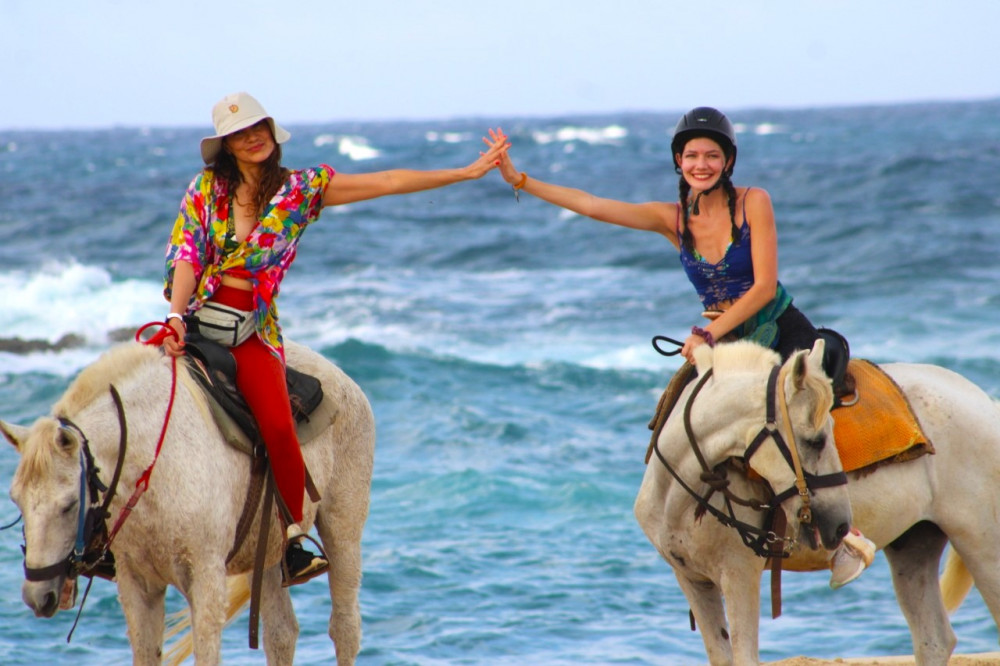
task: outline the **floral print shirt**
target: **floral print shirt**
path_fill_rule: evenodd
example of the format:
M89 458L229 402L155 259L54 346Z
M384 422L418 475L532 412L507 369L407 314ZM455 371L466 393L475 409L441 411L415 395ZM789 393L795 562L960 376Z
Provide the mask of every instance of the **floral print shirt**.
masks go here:
M305 228L320 216L326 187L336 172L326 164L314 168L291 171L287 180L267 205L257 225L243 242L228 254L223 251L231 210L229 187L215 178L212 168L206 168L193 179L186 192L167 247L164 296L170 301L175 265L179 260L193 265L197 286L187 309L189 314L202 306L220 286L223 273L252 282L257 334L274 353L283 359L283 341L275 302L283 278L295 258L298 243Z

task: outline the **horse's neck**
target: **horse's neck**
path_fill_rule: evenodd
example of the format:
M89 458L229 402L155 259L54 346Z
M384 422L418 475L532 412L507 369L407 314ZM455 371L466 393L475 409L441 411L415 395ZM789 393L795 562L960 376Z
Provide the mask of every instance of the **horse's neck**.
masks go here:
M742 456L749 442L747 437L751 431L763 425L766 420L765 405L766 377L759 378L755 376L717 379L708 385L695 397L690 412L690 425L698 448L710 468L731 458ZM688 450L691 458L696 459L690 436L687 432L684 423L684 408L692 395L688 394L680 403L671 418L672 445L679 455Z
M135 463L126 466L126 476L129 470L143 469L152 462L158 445L162 449L182 445L186 441L194 441L208 445L215 427L206 423L196 399L179 374L185 371L178 366L178 377L171 404L171 371L151 364L141 371L114 385L122 400L123 414L121 418L111 398L110 390L82 410L79 418L89 425L83 428L91 442L91 447L102 471L101 476L105 482L110 478L120 453L123 427L127 460ZM121 481L131 487L135 480L123 477Z

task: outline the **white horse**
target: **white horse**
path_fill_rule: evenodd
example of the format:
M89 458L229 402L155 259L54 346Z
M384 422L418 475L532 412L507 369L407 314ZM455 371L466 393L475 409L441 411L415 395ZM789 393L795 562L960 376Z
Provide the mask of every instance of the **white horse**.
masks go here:
M119 597L126 620L135 664L150 666L161 662L164 636L166 588L172 585L184 595L190 608L195 660L200 666L220 663L221 631L227 620L227 577L252 570L259 522L259 514L239 552L225 565L246 499L251 475L249 457L227 444L211 415L199 385L178 362L176 395L161 451L144 494L112 543ZM151 464L167 411L171 382L171 362L157 349L135 342L115 347L82 371L48 415L27 428L0 422L0 429L22 455L10 491L24 517L25 568L44 568L67 560L78 531L78 507L88 501L81 497L81 452L86 439L103 484L109 484L119 453L119 421L109 388L112 384L121 395L127 426L127 449L118 491L108 509L114 522L144 469ZM358 386L332 363L304 347L289 342L286 348L288 364L321 380L324 392L314 436L303 442L304 460L322 498L318 504L306 500L302 528L316 527L330 562L329 584L332 606L328 630L341 666L353 664L360 649L361 619L358 599L361 577L361 538L368 511L374 450L374 420L368 401ZM264 647L268 664L292 664L298 632L290 597L281 580L282 535L279 520L271 520L261 599ZM25 580L21 596L37 615L49 617L56 612L66 578L65 571L48 580Z
M854 525L884 551L892 571L896 595L911 632L916 663L920 666L946 666L956 641L941 594L944 587L950 610L958 606L974 580L996 623L1000 618L1000 495L995 488L1000 475L1000 410L989 396L963 377L938 366L892 363L882 367L902 389L936 452L907 461L847 474ZM635 502L635 515L648 538L671 565L691 607L712 665L757 665L761 575L766 561L741 543L735 531L715 521L695 521L696 500L682 489L661 463L651 459ZM713 352L703 345L696 356L699 374L714 367L714 380L693 403L692 417L699 442L709 451L713 464L738 455L761 419L764 372L746 377L732 357L751 352L720 344ZM682 471L696 469L680 413L693 391L689 385L660 435L657 448ZM833 543L823 542L827 551L793 547L786 568L804 570L824 566ZM729 476L734 493L759 496L763 485L735 472ZM952 547L944 582L939 586L940 557L949 540ZM811 431L792 407L792 420L800 440ZM751 460L752 467L777 489L769 473ZM740 508L742 519L760 524L760 517ZM949 575L956 571L958 591L949 590ZM692 485L703 491L695 472ZM825 450L833 450L833 441L827 438Z

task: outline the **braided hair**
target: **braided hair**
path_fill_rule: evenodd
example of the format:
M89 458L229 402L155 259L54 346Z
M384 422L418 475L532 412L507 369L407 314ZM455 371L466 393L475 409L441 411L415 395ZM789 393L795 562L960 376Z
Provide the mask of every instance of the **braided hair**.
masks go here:
M697 196L692 207L688 203L688 198L692 187L682 175L679 180L679 190L683 221L683 228L682 239L684 248L690 253L694 253L694 242L693 235L690 229L690 213L693 206L697 211ZM729 174L724 172L715 186L709 190L721 187L727 196L731 225L731 238L734 243L738 243L740 236L736 223L736 211L737 193L731 181Z

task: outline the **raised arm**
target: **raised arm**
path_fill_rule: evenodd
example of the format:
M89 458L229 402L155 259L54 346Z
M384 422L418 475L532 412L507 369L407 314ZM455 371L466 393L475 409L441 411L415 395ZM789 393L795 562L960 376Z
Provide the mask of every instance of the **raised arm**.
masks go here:
M598 221L640 230L657 232L665 236L676 246L677 240L675 224L678 206L674 203L661 202L631 203L613 199L599 197L579 189L547 183L517 170L508 152L500 153L500 172L505 181L522 192L526 192L540 199ZM500 128L489 131L490 139L483 139L492 149L498 145L509 145L506 136Z
M479 158L467 166L453 169L427 170L396 169L362 174L337 174L331 180L324 195L324 206L338 205L376 198L387 195L411 193L433 189L460 182L479 178L499 164L501 155L505 153L508 146L500 144L490 146L488 150L480 154Z

